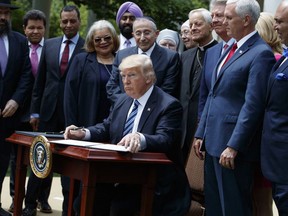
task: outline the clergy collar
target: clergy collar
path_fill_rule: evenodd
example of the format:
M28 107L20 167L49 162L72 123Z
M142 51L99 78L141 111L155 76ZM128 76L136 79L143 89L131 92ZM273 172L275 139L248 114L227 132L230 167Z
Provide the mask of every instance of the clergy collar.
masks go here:
M210 41L210 42L203 46L198 46L198 48L202 51L203 51L211 46L208 46L213 43L215 41L214 38Z

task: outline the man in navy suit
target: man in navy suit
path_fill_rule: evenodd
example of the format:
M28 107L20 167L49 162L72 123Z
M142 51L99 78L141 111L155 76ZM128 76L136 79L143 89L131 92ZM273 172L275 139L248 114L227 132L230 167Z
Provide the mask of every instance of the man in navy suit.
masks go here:
M220 57L228 48L228 47L232 45L234 41L231 37L227 35L226 26L223 24L224 18L225 20L224 13L226 5L226 0L216 0L212 5L211 15L212 17L212 26L215 31L222 41L216 45L208 49L205 54L202 71L200 89L199 101L198 110L198 118L200 119L203 110L211 87L211 82L213 70L217 63Z
M197 127L198 121L198 111L199 91L200 87L201 75L205 53L207 49L212 47L217 44L217 41L213 39L212 32L213 31L211 13L205 9L201 8L190 11L189 15L190 29L192 36L192 40L198 44L198 47L193 48L186 51L182 53L181 58L182 73L181 74L181 82L180 101L183 107L182 137L181 146L182 144L182 150L184 157L184 159L186 162L191 148L194 135Z
M270 76L268 84L266 100L266 106L263 129L261 153L261 165L264 176L272 182L272 188L273 198L278 210L280 216L284 216L288 215L288 170L287 166L288 160L288 141L287 137L288 131L288 105L287 101L288 95L288 71L287 50L285 50L284 55L277 63L274 67ZM274 28L278 33L282 43L288 47L288 1L286 0L281 2L276 11Z
M124 93L123 83L122 83L118 67L121 62L124 58L133 54L140 54L144 53L150 57L152 61L157 78L156 85L169 94L176 97L178 96L179 78L179 55L178 53L165 48L159 46L155 42L159 32L155 23L150 17L141 17L136 19L133 24L133 34L137 44L137 46L118 51L113 64L112 75L106 86L108 96L111 101L115 103L119 96L119 94Z
M254 170L253 166L254 162L259 160L262 119L264 113L267 82L271 69L275 61L274 55L268 45L263 41L255 30L255 25L260 15L260 7L256 0L228 0L226 6L224 14L225 18L224 25L226 25L227 34L235 39L235 42L230 50L223 54L220 58L213 73L211 87L198 128L195 135L196 139L193 146L196 154L201 160L204 157L202 151L206 150L205 157L205 175L204 179L206 216L224 216L252 216L252 189Z
M0 216L12 215L1 208L1 196L2 186L9 164L11 149L12 144L5 141L5 138L9 137L14 131L17 126L20 122L20 111L26 97L30 94L32 82L31 69L31 65L29 59L29 49L27 41L25 37L19 33L11 30L10 22L11 20L11 10L19 8L10 4L10 0L0 0L0 68Z
M31 117L30 122L34 131L60 131L65 128L64 111L63 105L64 97L64 89L66 76L70 63L75 55L81 51L85 41L80 37L78 32L81 24L80 13L77 7L67 5L61 10L60 17L60 26L64 34L63 36L49 39L45 41L42 51L41 58L39 63L37 75L33 89L30 113L31 111ZM39 188L43 184L51 184L52 180L52 175L42 180L41 180L31 173L28 184L23 215L31 216L36 215L36 201ZM63 206L64 216L66 213L66 204L69 190L68 179L64 178L65 181L61 178L63 188L64 198ZM62 68L63 57L65 50L67 51L66 68ZM65 49L67 45L70 49Z
M72 131L74 125L67 127L65 131L65 138L82 139L100 142L109 142L125 146L130 152L134 153L139 151L156 152L163 152L175 163L170 166L160 166L158 172L158 178L156 186L153 207L153 215L158 216L163 215L167 216L178 215L185 215L190 205L190 195L188 183L186 175L184 171L181 155L179 139L181 135L181 129L182 109L181 105L176 99L165 92L155 85L156 79L151 60L148 56L135 54L128 57L123 60L119 67L122 80L126 94L122 94L117 101L108 118L101 123L83 130ZM135 215L135 211L139 211L139 199L130 194L135 194L135 186L121 184L115 188L114 200L112 202L112 215L124 215L126 216ZM130 120L130 113L135 113L135 118L130 130L126 133L126 119ZM136 113L133 111L134 103L138 103L138 109ZM136 196L140 193L139 188L136 187Z

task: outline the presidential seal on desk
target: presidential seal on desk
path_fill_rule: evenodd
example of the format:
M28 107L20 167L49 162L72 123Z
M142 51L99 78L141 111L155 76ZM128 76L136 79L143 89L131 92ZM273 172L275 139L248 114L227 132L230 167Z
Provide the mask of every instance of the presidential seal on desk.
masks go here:
M31 168L33 172L37 177L42 178L46 178L49 174L51 170L52 164L52 154L48 140L45 136L41 135L35 137L30 148L30 162Z

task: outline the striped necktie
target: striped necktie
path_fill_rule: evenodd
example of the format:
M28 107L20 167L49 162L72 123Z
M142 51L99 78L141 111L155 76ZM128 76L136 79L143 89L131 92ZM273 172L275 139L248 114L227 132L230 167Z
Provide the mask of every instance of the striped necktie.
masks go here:
M123 134L123 137L127 135L129 133L131 133L134 125L135 118L137 114L138 110L138 106L140 103L136 100L134 100L134 103L133 108L126 121Z

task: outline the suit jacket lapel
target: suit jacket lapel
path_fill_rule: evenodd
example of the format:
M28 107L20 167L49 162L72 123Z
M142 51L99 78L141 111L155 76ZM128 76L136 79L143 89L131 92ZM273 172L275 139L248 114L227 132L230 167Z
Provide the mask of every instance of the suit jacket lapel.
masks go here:
M225 72L226 69L240 57L249 50L251 46L253 46L256 40L260 37L258 33L256 33L250 38L240 47L238 49L227 63L225 63L220 70L218 75L216 79L216 74L213 79L215 80L213 87L217 84ZM223 60L225 56L226 58L227 53L231 51L232 45L231 47L226 53L225 51L225 55L222 55L217 64L217 67L215 67L215 70L217 70L219 66L219 65Z
M148 118L155 108L155 107L157 103L157 96L155 94L156 89L155 86L144 108L139 122L137 131L140 132L141 132Z
M272 88L274 84L276 79L276 75L279 73L284 73L288 78L288 71L287 73L288 63L288 59L281 65L285 58L283 55L277 62L274 66L272 70L271 76L268 83L268 86L266 100L267 101L270 95L271 91Z

